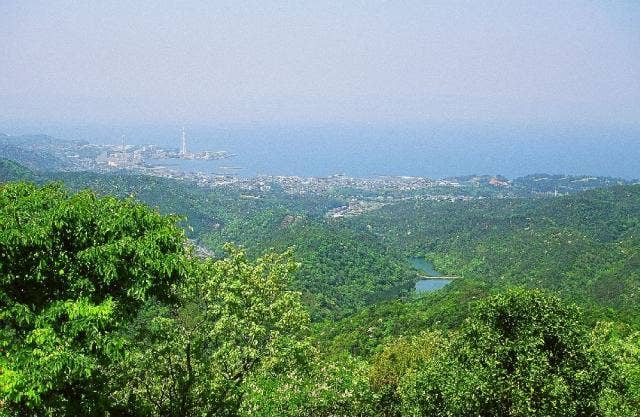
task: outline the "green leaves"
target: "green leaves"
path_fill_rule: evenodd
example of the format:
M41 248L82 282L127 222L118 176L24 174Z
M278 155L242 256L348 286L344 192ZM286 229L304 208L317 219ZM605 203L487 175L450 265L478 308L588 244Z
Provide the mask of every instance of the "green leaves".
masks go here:
M187 277L190 262L186 250L184 233L175 226L176 218L162 216L153 210L129 200L121 201L110 197L100 198L88 190L70 196L58 183L42 187L21 183L0 185L0 343L3 347L1 397L6 410L29 410L36 414L62 413L99 414L109 407L108 393L104 389L106 382L106 368L121 357L125 343L120 333L123 322L131 319L150 295L167 301L175 297L175 286Z
M315 339L310 339L309 318L295 289L300 288L318 316L355 310L380 297L394 297L401 284L414 282L402 258L376 235L381 219L397 230L397 239L407 239L406 247L428 252L444 267L486 274L499 287L513 281L517 271L531 271L517 280L528 285L556 283L547 270L569 256L571 264L562 270L574 287L586 282L602 296L635 289L637 234L613 221L603 232L548 215L545 210L587 210L590 203L538 209L545 218L530 217L526 201L475 202L464 216L456 205L430 206L428 213L442 213L441 217L416 216L414 204L397 213L390 207L362 217L370 226L365 233L301 216L282 221L298 202L272 210L258 202L234 205L237 213L247 209L251 214L236 218L218 207L199 208L201 224L209 225L211 212L225 220L213 230L223 239L232 223L234 237L250 229L246 242L283 248L295 240L300 264L294 261L292 251L249 258L243 249L227 244L226 255L218 260L193 258L175 216L167 217L130 199L101 198L88 191L70 195L61 185L8 184L0 187L0 415L124 415L385 416L636 416L639 403L638 334L601 325L589 334L579 310L544 292L513 289L486 299L493 286L469 280L456 281L445 290L419 298L375 306L334 323L318 324ZM457 256L472 242L473 250L468 258ZM194 209L200 199L179 204ZM626 216L625 227L636 227L632 217ZM441 219L460 216L455 225ZM481 299L468 317L468 306ZM607 204L595 204L596 210L607 210ZM502 243L500 230L510 233ZM637 294L628 292L629 306ZM626 200L630 213L637 209ZM357 229L358 218L348 221Z
M367 373L368 367L365 362L346 356L329 359L310 354L308 360L290 371L276 374L270 373L262 373L251 379L246 388L246 399L242 406L240 415L268 417L272 416L293 417L361 417L377 415L375 408L376 396L371 388Z
M563 304L557 297L535 290L513 289L479 303L473 315L463 326L446 351L437 355L403 382L400 393L406 415L460 416L464 415L511 416L591 416L599 413L598 400L610 376L604 361L592 352L588 334L575 307Z
M248 382L258 373L279 374L294 369L310 347L304 337L308 329L308 316L301 303L299 294L287 289L296 266L289 253L280 254L270 253L252 262L241 249L228 245L226 258L195 263L192 275L178 288L179 300L174 304L166 304L155 301L148 302L129 330L132 343L127 358L117 370L122 379L122 385L114 394L120 404L129 404L136 398L134 409L145 415L172 416L195 415L236 415L244 400Z

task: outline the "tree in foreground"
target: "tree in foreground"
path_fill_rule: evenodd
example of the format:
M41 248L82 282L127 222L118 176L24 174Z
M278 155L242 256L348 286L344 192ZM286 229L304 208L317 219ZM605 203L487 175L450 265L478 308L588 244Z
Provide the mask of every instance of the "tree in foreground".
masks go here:
M201 260L191 256L183 231L176 226L177 217L166 216L133 201L98 196L88 191L70 195L58 184L41 187L20 183L0 186L0 384L0 415L91 415L226 416L237 415L247 394L247 381L257 373L279 375L301 361L308 346L302 337L308 325L308 316L301 303L299 294L288 290L291 275L297 266L289 254L268 254L251 263L241 249L227 246L228 257L218 260Z
M564 304L555 296L536 290L514 289L481 302L472 316L463 326L448 350L436 356L418 371L408 376L400 389L403 405L404 415L411 416L545 416L600 416L599 399L610 377L606 363L594 349L576 308Z
M372 387L377 396L376 406L378 414L382 417L399 417L402 412L399 394L399 388L406 377L428 365L434 357L449 349L448 338L440 331L426 331L416 336L410 337L401 337L384 346L383 350L373 356L369 375Z
M610 369L610 378L604 391L600 398L600 404L604 417L640 417L640 332L631 330L627 325L604 322L598 324L591 333L594 349L607 364Z
M132 346L127 359L117 371L124 381L115 394L123 408L139 415L174 416L236 416L245 400L249 387L248 382L258 374L283 374L297 367L303 360L309 346L302 337L308 327L308 315L300 301L300 294L288 290L291 275L297 266L289 254L267 254L253 262L247 259L244 251L232 246L227 246L228 257L220 260L209 260L199 265L199 270L181 288L179 301L173 305L149 303L131 327Z
M58 183L42 187L21 183L10 183L0 187L0 412L8 414L36 415L101 415L109 406L106 368L123 356L126 341L120 332L122 325L132 319L150 297L167 302L171 301L176 284L189 276L184 232L176 226L176 218L163 216L156 211L130 200L123 201L108 197L100 198L88 190L70 196Z
M301 363L286 372L261 372L250 380L247 386L247 398L240 411L241 416L273 417L373 417L378 415L375 410L375 394L371 389L368 377L368 366L366 362L344 355L337 357L325 357L314 351L307 351L307 355Z

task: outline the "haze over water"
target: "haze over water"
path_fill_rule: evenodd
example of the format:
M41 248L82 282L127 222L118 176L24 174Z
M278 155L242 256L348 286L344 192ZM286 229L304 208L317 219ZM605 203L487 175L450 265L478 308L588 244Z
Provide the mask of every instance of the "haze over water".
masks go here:
M227 150L239 156L220 164L243 167L239 174L327 175L340 172L352 175L416 175L432 177L488 173L512 177L539 172L639 177L640 135L640 3L636 1L596 2L572 1L482 1L474 2L410 0L399 2L378 0L281 2L242 0L206 2L191 0L163 4L153 1L42 1L0 2L0 104L0 133L38 133L104 143L119 143L123 133L130 143L153 143L177 148L181 126L186 126L191 150Z
M640 179L640 135L638 130L617 128L539 127L526 126L514 127L459 125L381 127L356 125L312 126L290 126L256 125L207 127L203 126L187 126L188 148L193 151L208 150L224 150L237 155L233 158L217 161L185 161L178 166L187 171L222 172L219 167L242 167L231 172L244 176L260 174L314 176L323 176L339 173L355 176L396 175L423 176L432 178L476 174L501 174L511 178L534 173L579 174L622 177L628 179ZM0 125L0 131L19 133L45 132L62 138L102 143L118 144L123 133L128 144L156 144L166 148L178 148L181 127L152 125L136 126L28 126L20 128Z

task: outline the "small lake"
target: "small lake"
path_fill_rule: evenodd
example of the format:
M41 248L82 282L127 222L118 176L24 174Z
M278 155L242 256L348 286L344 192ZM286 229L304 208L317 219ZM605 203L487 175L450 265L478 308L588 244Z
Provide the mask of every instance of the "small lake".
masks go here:
M420 279L415 285L416 292L428 292L437 290L449 284L452 280L450 279L439 279L436 278L432 279ZM443 275L435 270L432 264L428 262L423 258L419 257L412 257L407 259L412 267L420 271L425 275L432 277L437 277Z

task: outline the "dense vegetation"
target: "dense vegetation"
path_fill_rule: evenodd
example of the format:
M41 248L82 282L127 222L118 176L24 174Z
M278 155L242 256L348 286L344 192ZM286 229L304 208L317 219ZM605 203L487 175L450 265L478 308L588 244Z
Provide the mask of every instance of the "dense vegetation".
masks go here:
M234 415L241 404L243 388L253 373L287 369L305 353L301 340L308 319L297 294L288 290L290 275L295 265L288 255L271 254L250 263L242 251L229 246L226 259L201 261L191 255L183 231L175 226L176 218L164 216L131 200L121 201L111 197L99 198L89 191L71 195L55 184L43 188L22 184L8 184L0 187L0 257L0 345L3 351L0 360L0 412L6 415L100 415L111 413L133 415L193 415L213 412L217 415Z
M11 160L7 159L0 158L0 182L14 181L19 180L35 180L36 176L32 171L21 165Z
M40 174L41 181L60 180L72 190L80 190L88 187L103 195L113 195L123 198L132 197L156 208L165 214L175 214L185 217L179 224L187 229L187 236L217 256L222 256L224 243L231 242L243 246L252 258L269 250L284 251L293 246L293 256L301 265L294 277L294 288L301 291L314 319L332 316L344 316L371 302L395 297L408 291L415 281L415 273L406 262L401 253L380 243L371 233L355 231L325 223L324 216L327 210L345 203L332 197L299 197L286 194L273 187L269 193L251 196L235 189L205 189L184 181L125 174L105 175L93 173ZM20 179L13 174L9 179Z
M49 171L72 168L73 164L63 155L65 154L55 150L63 143L68 146L73 143L67 141L63 141L46 135L33 135L11 136L0 133L0 149L2 153L0 156L4 159L15 161L21 165L34 170L40 170Z
M0 411L3 415L312 416L364 416L479 415L550 416L635 415L640 398L639 381L638 334L606 324L590 330L577 308L550 294L535 290L512 289L471 305L469 317L444 329L428 328L413 334L378 342L382 348L356 357L340 350L323 354L318 348L299 294L288 289L296 266L289 253L270 253L251 262L242 250L226 245L227 256L217 260L194 257L177 220L133 201L98 196L88 191L70 194L57 184L42 187L21 183L7 183L0 188L0 254L0 344L2 351L0 362Z
M640 185L602 189L560 198L491 200L457 203L406 202L352 219L347 226L356 230L372 230L382 241L407 253L426 255L441 271L483 281L493 286L502 287L515 284L551 289L599 314L614 314L609 309L614 308L616 317L637 323L637 307L640 303L640 194Z
M350 219L327 220L323 213L344 202L335 196L291 196L274 187L267 193L246 194L238 189L205 189L183 181L120 174L64 173L35 173L16 164L0 160L0 181L29 180L48 184L7 183L0 186L0 415L247 416L637 416L640 408L640 323L638 315L640 276L640 186L619 186L556 198L485 199L466 202L403 201ZM416 279L405 257L423 255L444 272L465 276L439 291L417 297L409 291ZM214 257L199 257L205 245Z

